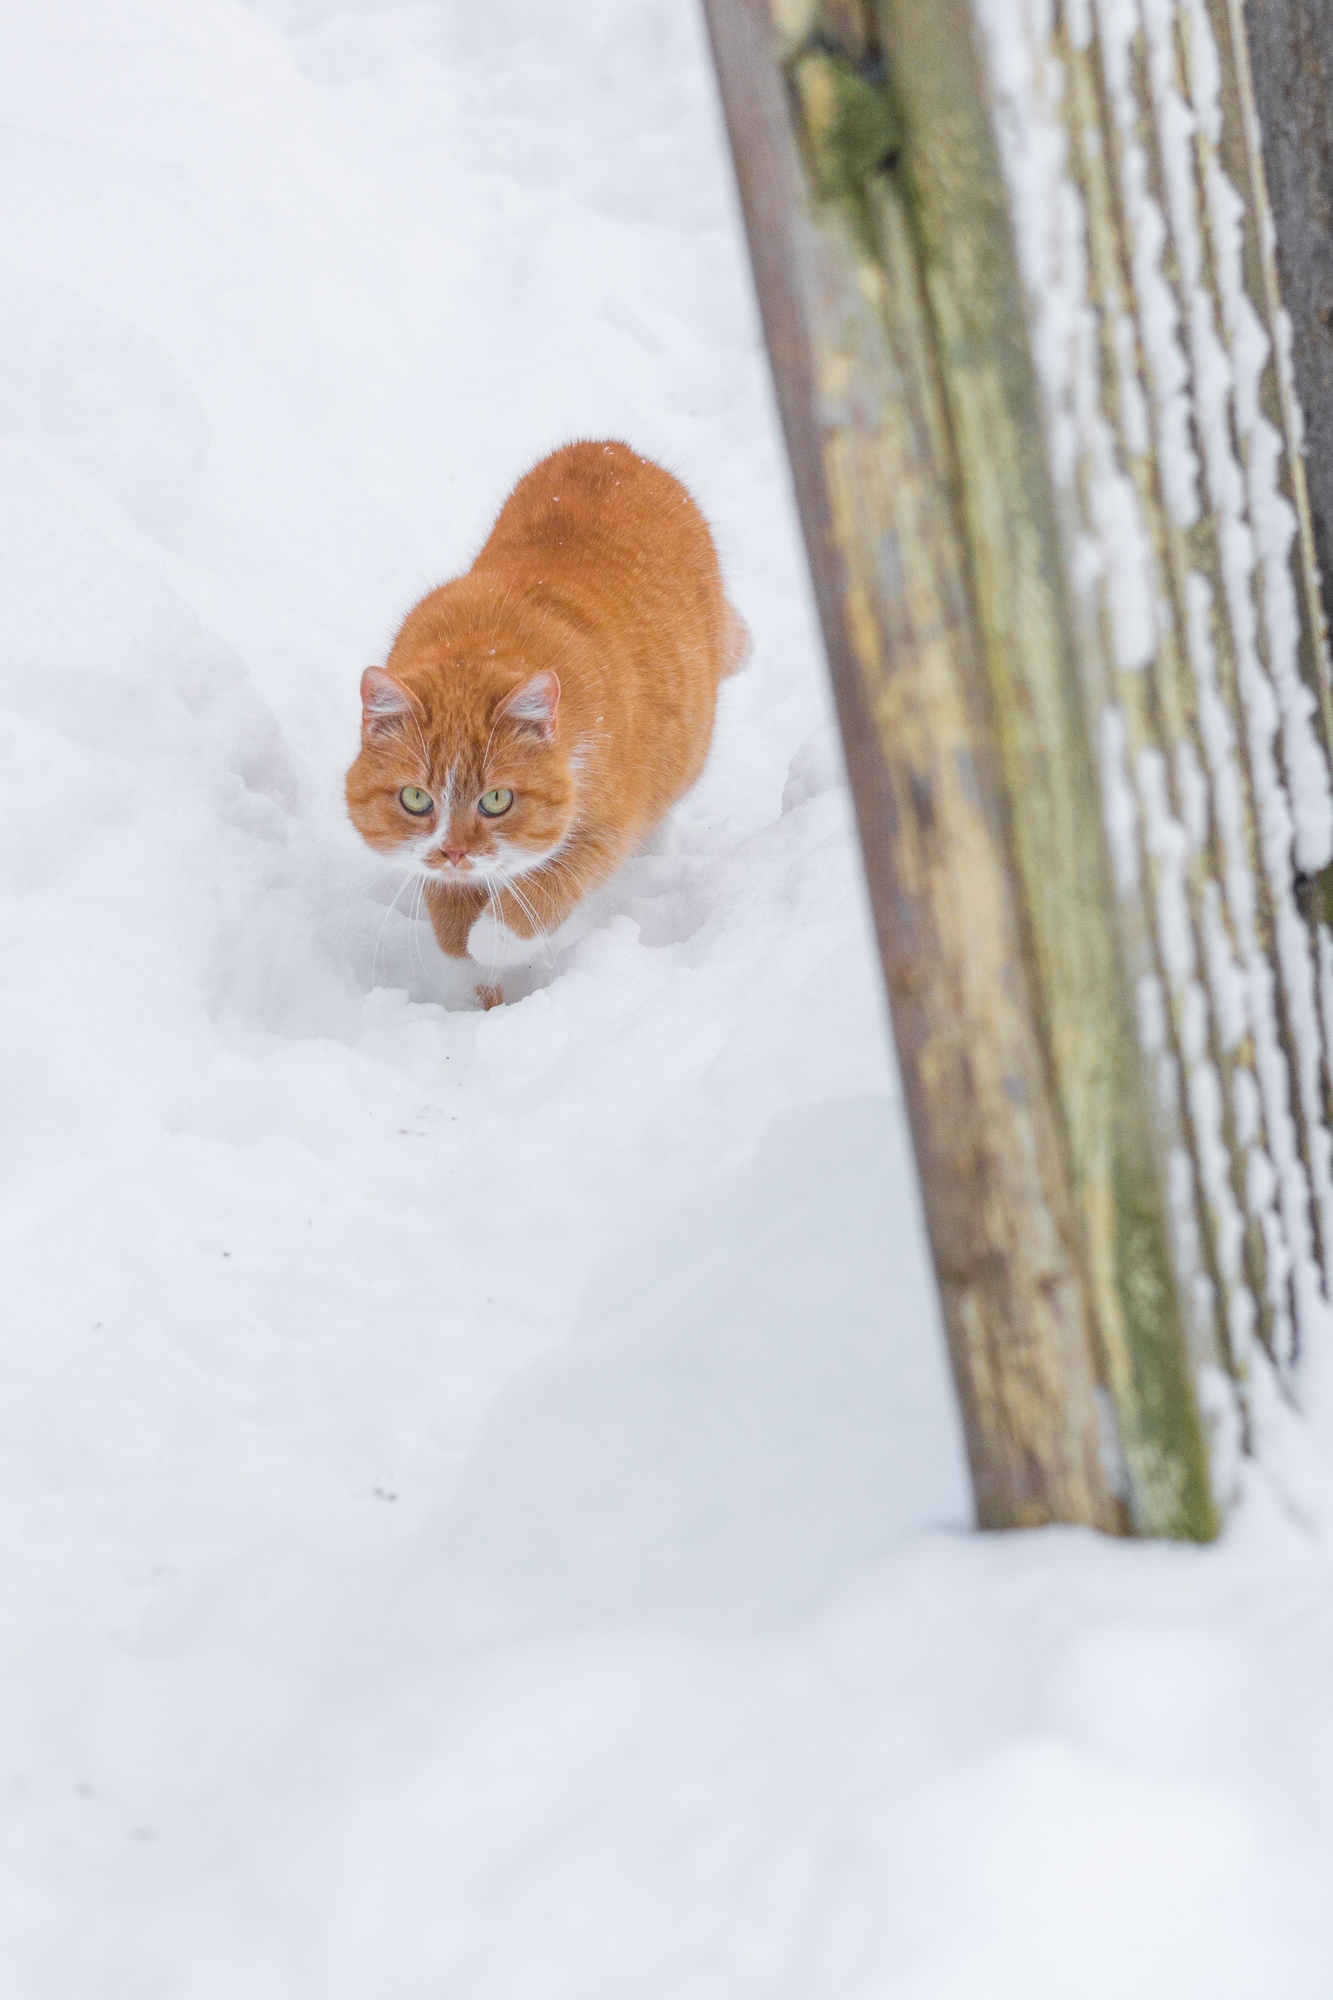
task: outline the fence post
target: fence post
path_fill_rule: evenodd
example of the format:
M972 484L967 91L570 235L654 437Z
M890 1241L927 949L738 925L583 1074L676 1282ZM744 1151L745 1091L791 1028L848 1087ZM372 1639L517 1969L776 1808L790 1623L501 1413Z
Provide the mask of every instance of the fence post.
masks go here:
M1204 1539L1216 1531L1198 1383L1214 1422L1244 1433L1255 1366L1290 1384L1298 1337L1322 1309L1329 1153L1322 1005L1333 949L1303 887L1333 854L1333 804L1326 749L1327 669L1290 389L1272 352L1278 304L1235 0L1194 0L1101 24L1085 5L1045 16L1007 0L705 0L708 21L849 765L981 1524L1063 1520Z

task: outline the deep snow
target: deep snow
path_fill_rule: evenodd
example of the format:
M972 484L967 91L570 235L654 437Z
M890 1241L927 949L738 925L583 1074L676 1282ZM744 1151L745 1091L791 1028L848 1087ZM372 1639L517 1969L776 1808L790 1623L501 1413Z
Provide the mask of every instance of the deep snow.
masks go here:
M0 205L0 811L4 1383L0 1393L0 1991L34 2000L1159 2000L1324 2000L1333 1985L1333 1607L1320 1459L1289 1436L1282 1484L1255 1479L1219 1550L1114 1546L1078 1533L974 1538L822 674L698 20L690 0L190 0L9 0L0 23L5 199ZM487 1016L442 1004L443 963L344 822L339 784L355 740L357 678L419 592L466 562L524 464L572 434L621 434L686 477L713 521L757 659L726 691L715 756L701 785L526 997Z

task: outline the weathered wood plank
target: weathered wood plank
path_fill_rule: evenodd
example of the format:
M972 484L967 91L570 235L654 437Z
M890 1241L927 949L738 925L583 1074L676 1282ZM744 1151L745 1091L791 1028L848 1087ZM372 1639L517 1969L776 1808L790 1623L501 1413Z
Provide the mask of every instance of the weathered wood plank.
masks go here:
M1115 896L1093 753L1105 675L1070 597L1067 541L1061 530L1006 188L995 144L969 0L881 0L888 64L904 134L901 163L933 317L940 368L957 448L962 505L1043 1021L1067 1144L1095 1332L1116 1410L1135 1526L1142 1532L1208 1534L1212 1513L1166 1219L1167 1148L1134 1017L1134 973L1149 954L1142 938L1125 930L1138 913Z
M1058 1519L1123 1524L1096 1400L1106 1361L1086 1252L1085 1213L1105 1246L1097 1281L1154 1342L1179 1336L1159 1192L1145 1148L1139 1058L1106 925L1105 853L1086 737L1061 654L1058 563L1009 490L991 484L980 504L996 532L985 583L992 625L1012 635L1010 667L1045 619L1049 677L1035 698L1052 706L1031 739L1029 718L1012 715L1040 828L1018 870L1014 770L1006 766L996 702L1029 700L989 669L955 444L957 414L939 363L937 300L922 289L920 240L901 172L866 155L877 129L862 86L878 89L878 33L868 15L842 44L787 9L787 40L761 0L713 0L709 14L766 324L848 754L953 1363L964 1412L981 1522L998 1527ZM1208 1534L1213 1526L1185 1379L1183 1414L1145 1394L1126 1344L1121 1364L1134 1417L1162 1439L1131 1462L1131 1515L1140 1528ZM1060 1030L1078 1053L1067 1107L1042 1007L1043 948L1070 989ZM1008 442L1040 416L981 367L977 423ZM1036 947L1024 889L1047 870L1062 896ZM1072 1169L1069 1108L1096 1131ZM1008 366L1021 372L1012 322L999 321ZM1029 453L1018 469L1043 491ZM879 132L886 150L896 143L891 119Z

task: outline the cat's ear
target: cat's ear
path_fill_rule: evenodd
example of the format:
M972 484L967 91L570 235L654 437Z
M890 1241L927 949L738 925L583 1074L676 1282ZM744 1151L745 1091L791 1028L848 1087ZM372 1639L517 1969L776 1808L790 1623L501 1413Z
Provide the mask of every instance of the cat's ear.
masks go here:
M505 704L502 713L511 720L535 728L548 742L552 739L561 689L555 672L545 671L534 676L520 687Z
M363 737L370 739L387 734L403 716L411 712L412 702L407 690L387 672L375 667L365 669L361 679L362 723Z

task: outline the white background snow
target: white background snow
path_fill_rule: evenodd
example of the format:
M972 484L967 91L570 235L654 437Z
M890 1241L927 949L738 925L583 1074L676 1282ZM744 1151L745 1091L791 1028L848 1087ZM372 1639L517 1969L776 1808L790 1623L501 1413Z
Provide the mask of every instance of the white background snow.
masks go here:
M828 703L699 21L690 0L7 0L0 23L0 953L0 1301L0 1990L18 2000L1113 2000L1327 2000L1333 1981L1333 1595L1317 1466L1281 1494L1255 1478L1218 1550L1114 1545L1076 1532L974 1538ZM533 992L488 1016L450 1004L443 963L344 822L340 778L356 742L356 681L417 595L470 560L515 475L577 434L623 436L685 477L712 520L757 659L728 689L709 773Z

